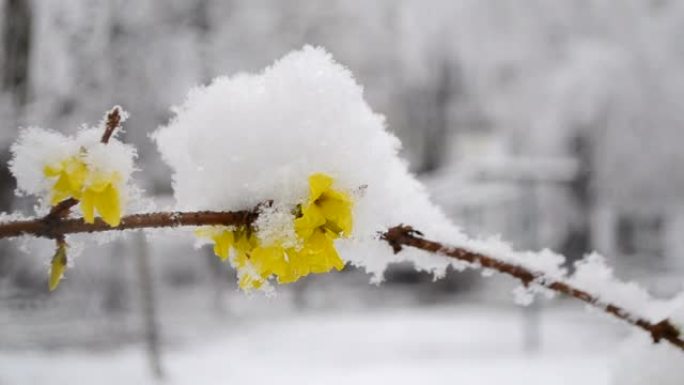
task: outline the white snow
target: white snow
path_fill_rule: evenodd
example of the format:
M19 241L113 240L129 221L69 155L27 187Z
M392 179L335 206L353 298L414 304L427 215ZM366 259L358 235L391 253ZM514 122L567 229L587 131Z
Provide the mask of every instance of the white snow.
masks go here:
M17 193L40 195L46 195L50 186L43 173L44 167L49 164L53 164L78 153L78 145L75 140L66 137L58 132L35 127L29 127L21 131L18 139L11 148L12 158L9 165L10 170L17 181Z
M250 209L270 199L290 210L307 197L309 175L322 172L335 178L335 187L355 195L353 235L351 239L336 241L343 259L364 267L379 280L389 261L413 260L418 268L441 274L450 261L417 251L406 251L395 256L388 245L378 241L378 233L401 223L412 224L427 234L445 239L459 238L459 232L430 201L423 187L408 171L406 163L398 157L399 140L386 130L384 117L373 112L363 97L363 91L346 68L334 62L331 56L321 48L306 47L285 56L259 74L241 74L215 79L210 85L192 90L183 105L174 109L176 116L167 126L159 129L154 136L163 159L172 167L174 192L179 210L233 210Z
M642 287L635 282L623 282L614 277L612 268L607 265L604 258L598 254L592 253L582 260L576 263L576 270L569 283L599 297L602 304L617 304L632 314L656 323L673 315L677 307L680 307L682 298L677 297L671 300L661 300L653 297ZM675 319L677 321L684 323L684 319Z
M648 334L639 333L633 335L631 339L625 342L618 352L618 357L612 370L613 376L612 385L644 385L648 384L667 385L680 385L684 376L684 355L682 351L666 343L654 345Z

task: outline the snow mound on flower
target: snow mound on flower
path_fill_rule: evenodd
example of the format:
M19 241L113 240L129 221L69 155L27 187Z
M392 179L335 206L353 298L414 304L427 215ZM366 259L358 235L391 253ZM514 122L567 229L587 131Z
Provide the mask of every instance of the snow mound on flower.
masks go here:
M57 164L67 158L80 154L84 162L93 169L106 174L117 173L122 179L121 183L123 203L121 207L126 207L126 200L131 200L133 195L139 194L137 189L129 185L130 176L135 170L134 161L137 155L134 148L112 137L107 144L100 142L104 127L104 121L97 127L81 129L75 136L66 136L58 132L41 128L31 127L22 130L17 141L11 147L12 158L9 164L9 168L17 183L17 195L35 195L41 200L37 210L44 213L49 207L49 196L54 180L45 177L44 171L46 166ZM123 113L124 121L127 114Z
M192 90L183 105L174 109L176 115L168 125L159 129L153 136L164 159L173 170L173 185L178 210L232 210L251 209L260 203L272 200L278 205L292 207L305 199L308 193L308 177L315 173L326 173L335 179L335 188L347 191L355 197L353 237L335 241L343 259L364 267L379 278L389 261L413 260L420 269L441 273L450 260L420 252L407 250L395 256L388 245L377 240L378 233L398 224L410 224L432 237L453 240L463 236L431 202L423 187L408 171L406 163L399 158L400 141L386 130L384 117L373 112L364 99L363 91L346 68L336 63L323 49L308 46L284 57L260 73L216 78L210 85ZM274 230L262 222L258 225L271 235ZM274 227L282 226L281 216L274 216Z

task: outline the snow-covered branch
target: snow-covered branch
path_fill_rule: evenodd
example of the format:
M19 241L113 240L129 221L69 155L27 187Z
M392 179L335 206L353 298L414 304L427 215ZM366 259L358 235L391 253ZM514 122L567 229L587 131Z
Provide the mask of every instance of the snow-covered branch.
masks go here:
M678 329L670 320L666 319L656 323L650 321L637 314L632 314L618 304L605 303L600 296L568 283L518 265L460 247L453 247L424 238L420 232L407 225L397 225L380 234L380 238L388 243L396 254L401 252L404 246L408 246L428 252L453 258L484 269L491 269L518 279L525 285L539 285L558 293L569 296L598 308L615 317L648 332L656 343L664 340L684 351L684 342ZM0 238L8 238L27 235L32 236L53 238L63 243L66 234L158 228L169 228L187 226L246 226L252 228L259 215L259 208L252 210L229 212L200 211L196 212L160 212L136 214L122 217L119 225L113 227L98 218L92 223L87 223L81 218L66 218L46 216L41 218L0 223Z
M487 269L491 269L518 279L526 286L536 284L557 292L564 294L598 308L630 324L640 328L648 332L655 343L665 340L684 351L684 341L678 328L668 319L653 323L637 314L633 314L616 304L606 303L601 300L600 295L591 293L568 283L547 276L542 272L536 272L523 267L463 248L450 246L424 238L421 233L410 226L400 225L390 229L381 235L382 239L388 242L396 254L400 252L405 245L433 253L442 255L472 264Z

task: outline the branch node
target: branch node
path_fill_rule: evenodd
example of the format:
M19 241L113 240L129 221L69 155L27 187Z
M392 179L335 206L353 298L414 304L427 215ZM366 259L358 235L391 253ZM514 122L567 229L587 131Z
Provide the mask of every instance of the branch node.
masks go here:
M400 225L393 227L389 229L385 232L380 234L380 238L388 243L392 248L395 254L399 253L402 249L405 240L412 238L418 238L415 236L424 236L420 231L416 230L411 226L400 224Z
M45 227L40 231L38 235L54 239L58 242L64 242L64 235L58 231L61 220L67 217L71 208L78 204L78 200L74 198L69 198L60 202L51 208L51 209L40 221Z
M50 222L60 219L64 218L68 215L71 208L78 204L78 200L72 197L60 202L56 205L52 207L50 211L44 218L45 221Z
M652 326L650 332L654 343L658 343L664 339L669 340L678 339L680 335L679 331L667 318Z

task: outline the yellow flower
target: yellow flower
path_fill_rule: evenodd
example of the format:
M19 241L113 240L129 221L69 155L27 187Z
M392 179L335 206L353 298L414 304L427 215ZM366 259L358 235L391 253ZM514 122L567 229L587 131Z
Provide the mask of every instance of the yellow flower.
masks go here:
M49 178L57 178L52 187L50 203L55 205L64 200L70 198L79 199L85 222L93 224L96 210L104 222L113 227L119 225L121 217L121 204L119 186L121 177L115 172L107 174L97 171L93 171L80 156L73 156L53 165L44 166L44 175Z
M350 236L352 229L352 201L349 195L332 188L334 180L329 176L321 173L312 175L309 179L309 196L305 203L297 207L294 223L295 233L299 243L297 247L283 247L284 241L263 245L251 228L246 226L235 227L215 226L203 227L195 231L196 236L211 239L214 244L214 253L222 260L228 259L238 273L238 286L244 290L261 288L269 278L275 277L280 284L291 283L312 273L325 273L333 269L340 270L344 268L344 264L336 250L334 242L337 238Z
M207 238L212 240L214 244L214 254L218 256L222 261L229 260L238 273L238 282L241 289L258 289L272 273L267 273L269 267L267 263L260 262L255 265L254 260L259 259L263 259L263 251L258 245L258 239L250 228L242 226L236 228L223 226L208 226L199 228L195 231L195 235L203 238ZM231 250L234 250L233 257L229 259Z
M298 237L303 243L302 249L298 251L308 263L308 267L312 273L322 273L327 272L334 268L339 271L345 266L334 245L334 240L340 237L347 237L351 235L353 219L352 214L353 201L347 193L332 189L333 179L326 174L318 173L310 176L309 180L310 192L309 199L300 209L301 214L295 219L295 231Z
M66 159L55 165L48 165L44 167L44 175L51 178L56 177L57 179L52 188L51 204L54 205L70 197L80 199L84 183L88 173L86 164L77 155Z
M333 268L339 271L343 269L344 263L339 256L333 242L338 236L327 230L319 228L315 230L313 234L306 240L300 252L309 262L309 267L312 273L324 273L329 271Z
M230 249L234 243L233 232L228 230L224 230L222 226L207 226L199 228L194 231L195 235L201 238L206 238L210 239L214 242L214 246L213 250L215 255L224 261L228 258Z
M301 208L301 215L295 221L295 228L298 235L305 239L309 237L313 234L315 229L323 228L338 236L350 236L352 229L352 207L353 203L349 195L343 192L332 189L333 180L329 175L318 173L310 176L309 180L310 190L310 195L308 200Z
M262 282L273 276L280 277L289 274L289 270L288 261L286 257L285 249L280 246L256 246L249 254L248 252L250 266Z
M121 209L119 193L116 184L117 178L115 176L108 179L104 178L99 174L93 183L89 184L83 191L80 204L83 214L85 222L90 223L94 222L95 209L104 221L112 227L119 225L121 217Z

